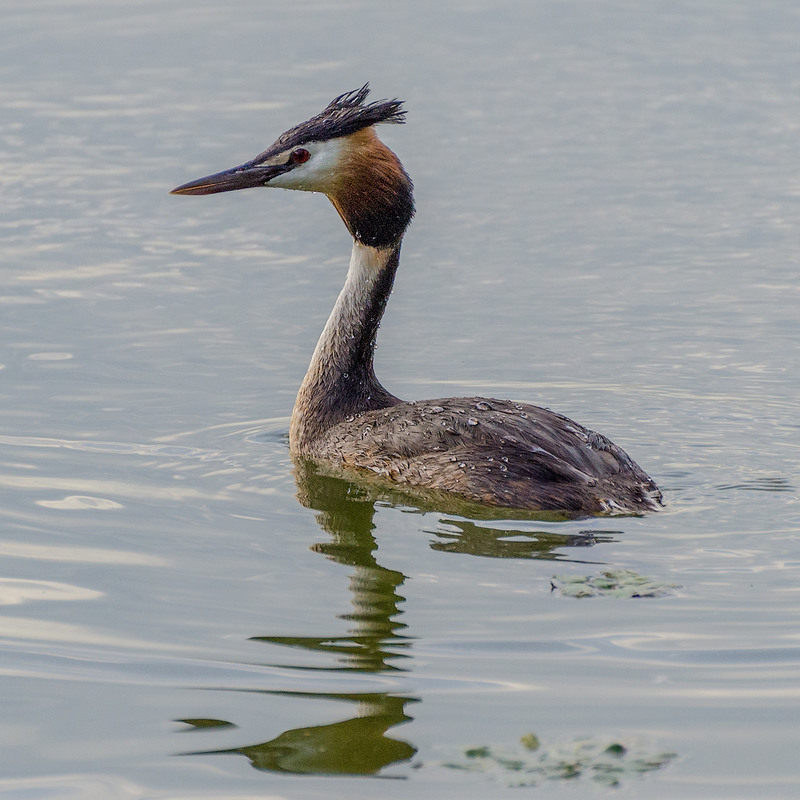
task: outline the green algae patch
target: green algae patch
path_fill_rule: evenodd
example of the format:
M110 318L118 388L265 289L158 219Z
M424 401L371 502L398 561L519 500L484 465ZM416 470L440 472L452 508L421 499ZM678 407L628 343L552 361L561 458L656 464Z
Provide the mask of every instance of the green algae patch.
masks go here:
M514 747L479 746L464 750L460 758L437 764L443 768L479 773L512 787L534 786L548 780L584 780L610 787L617 787L625 782L663 768L676 758L676 753L651 751L642 743L611 740L581 739L547 746L532 732L521 737L518 745Z
M675 590L680 588L679 584L668 583L644 576L631 570L608 570L594 576L565 575L551 577L551 588L564 596L576 598L596 597L629 598L660 597L674 594Z

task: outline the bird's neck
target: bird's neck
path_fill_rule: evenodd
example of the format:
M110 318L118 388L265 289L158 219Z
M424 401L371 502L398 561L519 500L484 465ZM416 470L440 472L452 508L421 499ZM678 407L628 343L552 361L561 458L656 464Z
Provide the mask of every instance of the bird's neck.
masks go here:
M345 283L317 344L308 370L299 390L292 416L290 432L290 446L293 453L311 454L315 440L331 427L360 412L394 405L400 401L381 386L374 374L373 357L377 333L393 283L399 260L400 240L388 247L373 247L354 241L350 265Z
M398 158L376 135L373 128L367 128L350 136L342 143L337 168L337 178L326 192L356 242L376 248L390 248L399 243L414 214L413 184Z

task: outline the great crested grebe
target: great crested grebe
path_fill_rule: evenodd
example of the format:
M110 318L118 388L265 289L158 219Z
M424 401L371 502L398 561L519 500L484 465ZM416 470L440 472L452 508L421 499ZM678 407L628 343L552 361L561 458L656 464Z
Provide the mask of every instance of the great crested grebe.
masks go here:
M173 194L202 195L262 186L320 192L328 195L354 240L347 278L318 342L296 400L290 424L290 453L340 468L366 471L402 488L452 493L477 504L536 511L561 511L571 514L635 514L660 508L662 495L648 475L623 451L601 435L549 410L521 403L474 397L403 402L385 389L374 375L373 358L376 337L398 266L401 241L414 213L412 182L396 155L377 138L375 124L405 122L401 100L366 102L369 85L336 97L321 113L283 133L274 144L248 163L178 186Z

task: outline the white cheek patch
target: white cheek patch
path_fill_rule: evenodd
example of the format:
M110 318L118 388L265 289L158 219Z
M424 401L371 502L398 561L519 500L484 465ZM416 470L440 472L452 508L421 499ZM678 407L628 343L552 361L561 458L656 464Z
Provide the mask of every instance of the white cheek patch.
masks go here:
M266 185L278 188L323 192L328 192L333 188L342 149L342 144L341 140L335 139L321 142L310 142L303 147L312 155L308 161L295 167L290 171L274 178Z

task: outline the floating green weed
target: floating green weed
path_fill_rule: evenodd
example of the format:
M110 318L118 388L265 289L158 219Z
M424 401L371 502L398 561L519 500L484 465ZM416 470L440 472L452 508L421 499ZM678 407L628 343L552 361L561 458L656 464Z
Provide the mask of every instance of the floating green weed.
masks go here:
M658 597L670 594L681 586L646 577L630 570L607 570L596 576L564 575L551 577L551 587L565 596L577 598L594 597L634 598L645 597Z
M484 774L509 786L532 786L546 780L573 780L584 779L607 786L618 786L626 779L631 779L664 767L677 756L673 753L649 752L645 746L636 742L604 741L589 739L580 739L547 747L543 746L538 737L531 733L522 736L516 748L476 747L465 750L461 759L440 763L441 767Z

